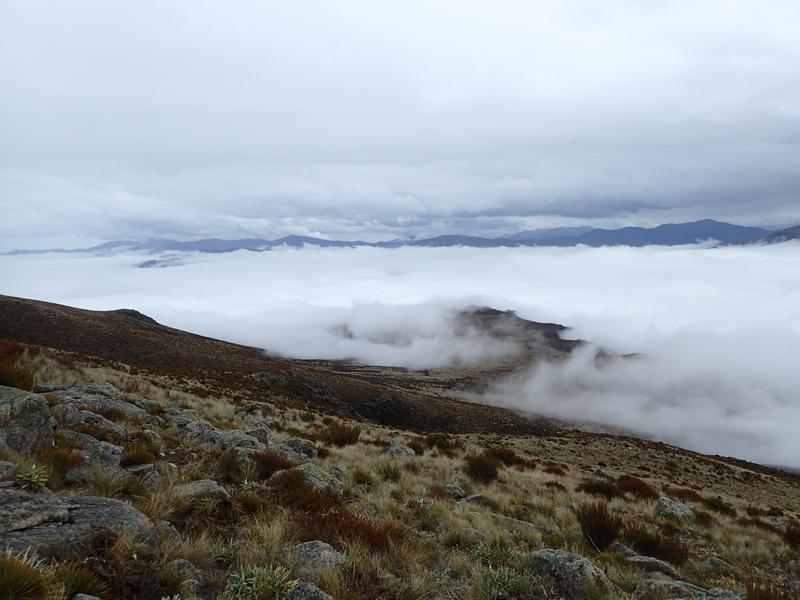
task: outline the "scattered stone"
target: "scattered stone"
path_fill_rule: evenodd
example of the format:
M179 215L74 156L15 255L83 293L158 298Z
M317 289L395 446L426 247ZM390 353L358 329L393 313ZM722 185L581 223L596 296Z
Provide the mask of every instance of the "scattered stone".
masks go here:
M528 564L535 574L549 578L562 594L571 600L587 600L598 596L611 595L614 591L614 587L603 572L585 557L562 550L550 549L543 549L530 554L528 558Z
M271 437L271 433L269 429L265 427L257 427L259 428L249 429L244 432L250 436L255 438L259 441L266 445L270 444Z
M203 480L197 480L187 483L175 485L172 490L173 497L189 502L203 498L208 498L220 500L225 500L229 498L228 492L221 486L216 481L205 479Z
M301 582L285 595L283 596L282 600L334 600L332 596L321 590L313 584L308 582Z
M647 572L659 572L674 578L678 577L678 572L672 565L665 561L652 557L637 555L626 558L627 562Z
M388 447L384 450L383 454L396 457L405 456L411 457L412 456L416 456L416 452L411 448L404 443L398 440L393 440Z
M114 499L88 496L57 496L46 490L34 493L12 488L0 488L0 547L9 547L15 551L22 552L29 548L41 556L61 558L67 556L74 548L90 541L98 528L108 528L118 533L126 531L142 542L151 545L155 542L155 530L150 521L146 516L126 503Z
M725 573L737 579L743 577L743 573L740 569L724 560L714 556L709 556L703 561L707 566L712 569L719 572Z
M464 490L459 486L455 484L449 484L444 487L444 489L448 496L449 496L455 500L461 500L466 498L466 494Z
M693 520L694 516L694 511L687 505L679 501L667 496L661 496L656 505L654 512L656 516L681 521Z
M28 455L33 455L40 447L52 444L55 425L55 421L51 413L49 404L42 395L0 385L0 448L9 448L14 451Z
M642 581L638 584L632 596L632 600L643 600L653 596L674 600L692 599L709 600L743 600L736 592L723 588L705 589L690 583L668 579L650 579Z
M180 592L182 600L188 600L192 598L196 598L204 583L204 579L200 570L188 560L179 558L172 561L165 566L165 570L180 581Z
M283 549L282 554L284 560L293 565L295 571L302 577L316 581L321 573L326 570L338 570L346 564L346 558L327 543L319 541L310 541Z
M620 553L628 557L637 556L636 552L628 546L621 542L615 541L609 546L609 550L613 552Z
M264 415L262 409L255 407L244 407L236 410L234 415L245 423L248 427L253 429L260 428L264 428L268 430L278 422L278 420L268 416Z
M17 467L14 463L7 461L0 461L0 481L11 480L16 476L17 472Z

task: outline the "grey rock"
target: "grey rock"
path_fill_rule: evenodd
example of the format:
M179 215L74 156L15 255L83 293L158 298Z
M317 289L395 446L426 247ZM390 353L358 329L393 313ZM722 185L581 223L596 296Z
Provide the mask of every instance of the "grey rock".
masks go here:
M193 422L200 420L199 418L193 410L176 409L170 409L165 412L166 418L179 428L183 428Z
M661 496L658 501L654 510L655 515L661 517L674 520L681 521L693 520L694 516L694 511L687 505L679 501L667 496Z
M346 563L346 558L327 543L319 541L310 541L283 549L282 554L285 561L293 566L296 573L305 579L317 580L323 571L341 569Z
M125 440L127 433L125 428L101 415L96 414L92 412L81 410L76 410L72 407L66 408L69 405L62 405L53 410L53 413L60 418L61 426L76 431L89 434L96 438L112 443L121 443Z
M78 446L76 450L82 459L81 463L73 468L65 475L64 480L66 484L80 484L89 482L95 474L114 479L123 477L128 474L126 470L120 466L123 450L120 446L99 440L89 435L69 430L62 430L61 435L65 438L70 440Z
M313 441L301 438L290 438L282 444L295 452L308 458L313 458L317 456L317 449Z
M304 463L294 468L301 473L308 484L317 489L334 493L338 495L343 493L343 486L341 482L332 475L321 470L318 466L313 463ZM280 474L286 472L284 470L276 472L272 475L271 480L275 478Z
M270 437L271 433L269 429L264 427L258 427L260 428L249 429L245 431L246 434L255 438L259 441L268 446L270 442Z
M734 591L726 588L712 588L707 591L707 597L716 600L742 600L741 596Z
M391 456L401 457L404 456L411 457L416 456L416 452L411 448L402 442L398 440L393 440L388 447L384 450L383 454Z
M123 415L127 419L142 419L150 415L145 410L134 404L123 399L121 393L111 384L96 384L83 384L52 392L52 393L61 403L70 405L79 410L102 413L113 410Z
M624 555L629 557L633 556L637 556L636 552L628 546L621 542L615 541L609 546L609 550L613 552L620 553Z
M147 516L125 503L114 499L86 496L58 496L46 491L33 493L11 488L0 488L0 547L9 547L13 550L22 552L29 548L40 555L61 558L68 556L73 549L90 541L98 528L107 528L119 533L126 531L145 544L152 545L155 541L155 530Z
M665 561L652 557L638 555L634 556L631 556L626 559L627 562L647 572L659 572L674 578L678 576L678 572L672 565Z
M736 578L740 578L744 575L741 570L735 566L720 558L713 556L709 556L703 561L709 568L719 572L727 574Z
M262 409L257 407L243 407L235 410L235 416L242 420L249 428L264 428L269 429L279 421L277 419L264 415Z
M202 444L207 445L215 446L224 450L235 448L244 448L256 450L264 450L266 447L264 443L240 430L225 430L219 429L204 421L198 420L190 422L184 426L183 431L184 435Z
M198 480L187 483L175 485L172 490L173 497L190 502L203 498L208 498L220 500L225 500L229 498L227 491L215 481L206 479L207 480Z
M530 553L527 564L535 574L548 578L565 597L571 600L586 600L604 595L611 595L614 591L614 587L603 572L585 557L567 552L563 550L549 549L544 549Z
M126 471L131 475L138 477L147 488L151 490L159 488L164 482L164 476L156 469L154 464L142 464L140 465L134 465L126 467Z
M284 595L282 600L334 600L332 596L321 590L313 584L308 582L301 582L285 595Z
M0 386L0 448L7 448L26 455L32 455L41 447L52 444L55 425L55 421L51 413L50 406L43 396L14 388L4 386Z
M9 480L13 479L16 475L18 470L16 464L8 461L0 461L0 481Z
M444 489L449 496L455 500L461 500L466 498L466 494L464 490L459 486L455 484L447 484Z
M80 593L79 593L72 596L72 600L101 600L99 597Z
M154 528L159 539L169 541L175 543L180 543L183 539L183 538L179 531L170 523L164 520L159 520L154 523Z
M64 385L54 384L38 384L34 386L34 393L44 394L56 391L63 390L68 387Z
M200 570L192 563L186 559L178 558L165 565L165 570L180 581L181 599L187 599L197 597L198 593L204 584L204 579Z

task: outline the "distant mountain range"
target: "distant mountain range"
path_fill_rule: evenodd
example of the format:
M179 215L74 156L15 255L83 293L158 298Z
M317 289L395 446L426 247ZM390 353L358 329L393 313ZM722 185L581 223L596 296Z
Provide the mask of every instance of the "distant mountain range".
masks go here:
M384 248L413 247L448 247L457 246L480 247L559 246L612 246L681 245L712 241L728 244L738 244L754 242L777 243L800 238L800 226L772 232L761 228L737 225L708 219L693 222L661 225L652 228L628 227L617 229L599 229L588 227L568 227L528 230L504 237L493 238L459 235L445 235L422 239L400 239L382 242L342 241L292 235L273 240L255 239L224 240L215 238L190 241L156 239L144 241L112 241L88 248L74 249L14 250L6 254L75 253L79 252L108 253L118 251L173 252L192 252L221 253L239 250L266 251L281 247L299 247L308 246L345 248L362 246Z

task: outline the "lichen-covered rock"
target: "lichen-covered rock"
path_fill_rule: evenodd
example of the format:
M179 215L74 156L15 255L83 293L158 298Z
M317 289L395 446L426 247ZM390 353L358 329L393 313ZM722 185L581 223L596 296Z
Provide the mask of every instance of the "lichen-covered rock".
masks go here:
M708 568L719 573L723 573L738 579L743 577L742 571L737 567L720 558L713 556L708 556L703 562Z
M664 574L674 578L678 576L678 572L672 565L665 561L652 557L636 555L634 556L629 556L626 560L628 563L641 569L648 572L656 572Z
M705 589L686 582L667 579L651 579L640 582L637 586L632 596L632 600L641 600L655 596L667 600L741 600L740 596L732 590L720 588Z
M314 584L307 582L301 582L286 594L283 596L282 600L335 600L332 596L321 590Z
M310 541L283 549L282 554L285 561L293 566L294 570L303 578L316 581L322 572L328 570L337 570L343 567L346 563L345 557L328 544L320 541Z
M550 549L543 549L530 554L527 563L530 569L536 574L550 580L560 592L569 600L586 600L614 593L614 587L603 572L585 557L562 550Z
M677 500L667 496L661 496L658 501L654 510L655 515L661 517L678 521L687 521L694 519L694 511L687 505Z
M80 484L89 482L97 473L108 478L115 479L127 476L128 472L120 466L123 448L120 446L103 441L83 433L63 429L61 436L69 440L76 446L76 452L81 456L82 462L68 471L64 478L66 484Z
M183 433L188 437L202 444L215 446L221 449L225 450L233 448L241 448L257 450L263 450L267 447L264 443L240 430L227 430L219 429L204 421L200 420L195 420L190 422L183 427Z
M68 405L62 405L54 408L53 413L59 420L62 427L90 435L98 439L111 443L119 444L124 442L126 437L126 429L115 422L95 413L83 410L77 410Z
M116 413L126 419L143 419L149 417L147 411L134 404L123 399L123 395L113 385L105 383L101 384L95 383L93 384L82 384L62 390L53 391L50 395L63 403L78 409L105 415Z
M444 487L444 489L448 496L449 496L455 500L461 500L466 498L466 494L464 490L459 486L455 484L449 484Z
M172 497L189 502L202 498L208 498L220 500L225 500L229 498L228 492L216 482L212 480L204 479L206 480L198 480L187 483L175 485L172 490Z
M313 441L301 438L291 438L287 440L282 444L295 452L308 458L313 458L317 456L317 449Z
M151 522L146 516L126 503L114 499L86 496L57 496L45 490L38 492L29 492L12 488L0 488L0 547L10 547L13 551L23 552L29 548L41 556L66 557L77 547L90 541L98 528L107 528L117 533L126 532L145 544L152 545L155 541L155 531Z
M4 386L0 386L0 448L7 448L23 454L30 455L35 454L38 449L44 446L51 445L53 441L55 422L48 403L43 396L14 388Z
M416 452L411 448L399 440L393 440L387 448L383 452L385 455L399 457L405 456L410 457L416 456Z
M342 463L338 463L332 467L331 467L329 471L330 475L337 479L337 480L342 481L347 472L347 467Z
M323 471L316 465L312 463L304 463L294 468L301 473L306 483L319 490L331 492L338 495L343 493L343 486L341 482L330 474ZM270 479L276 478L280 474L286 471L277 471Z

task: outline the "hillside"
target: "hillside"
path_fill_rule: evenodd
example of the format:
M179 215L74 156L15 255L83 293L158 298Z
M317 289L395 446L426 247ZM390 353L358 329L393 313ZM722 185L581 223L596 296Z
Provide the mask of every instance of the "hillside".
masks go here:
M261 351L168 328L133 310L98 312L3 296L0 305L0 403L0 545L9 549L0 559L0 599L78 598L78 592L105 599L342 600L528 600L671 600L795 600L800 581L800 476L734 459L703 455L660 443L623 436L591 433L459 400L460 393L531 361L564 357L581 342L561 339L564 327L522 320L512 313L483 308L459 314L465 325L520 340L521 353L512 361L484 368L417 372L323 361L296 361L265 356Z

